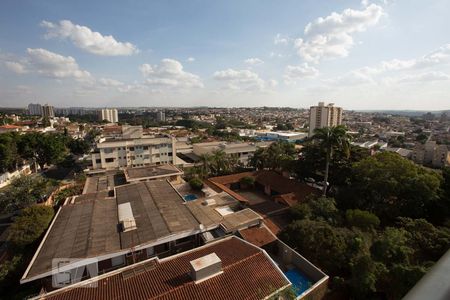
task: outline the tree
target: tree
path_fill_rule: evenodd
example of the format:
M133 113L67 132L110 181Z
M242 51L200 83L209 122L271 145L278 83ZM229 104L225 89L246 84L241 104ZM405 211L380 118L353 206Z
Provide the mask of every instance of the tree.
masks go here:
M10 212L27 207L28 206L34 204L38 201L44 198L48 191L49 186L49 182L41 177L31 176L22 176L10 182L11 184L0 197L0 202L1 206L5 211Z
M347 210L345 215L348 225L358 227L364 230L372 229L378 227L380 223L380 222L379 218L375 215L367 211L357 209L353 210L349 209L351 210Z
M410 259L410 255L414 252L408 243L410 235L406 230L392 227L387 227L380 235L371 246L371 250L372 256L376 261L383 262L386 266L390 267L394 264L408 264Z
M331 274L340 274L343 270L347 268L349 255L347 251L347 239L349 238L348 231L334 228L325 222L308 220L297 220L287 226L285 230L280 234L281 239L291 246L304 256L309 260Z
M17 145L17 141L19 138L16 133L5 133L0 135L0 173L8 171L14 171L17 167L17 166L20 161L20 157L18 153Z
M82 139L73 139L71 138L68 143L68 147L71 153L75 155L81 155L85 154L89 152L90 147L89 143Z
M365 254L354 258L350 264L351 273L350 282L351 291L355 299L367 299L369 294L376 291L376 285L380 275L386 273L386 268L382 263L374 262L369 254Z
M257 169L285 170L289 169L292 162L296 157L296 153L295 146L289 142L283 141L278 141L273 143L267 148L260 148L256 150L250 162L251 165Z
M240 179L240 183L241 187L253 187L255 183L255 178L251 176L246 176Z
M194 190L200 191L203 187L203 183L201 179L197 178L192 178L189 182L190 187Z
M350 153L349 151L350 145L350 136L348 135L345 127L341 125L338 126L319 128L315 130L313 138L314 141L317 141L321 149L325 150L325 160L326 158L325 167L323 193L324 197L326 195L328 182L329 170L330 162L333 158L334 153L336 149L343 151L346 155L348 157Z
M39 205L28 207L22 210L20 216L16 218L13 224L11 225L8 240L15 249L22 249L36 241L47 228L54 214L53 208L48 206Z
M341 191L338 196L340 205L351 208L365 209L375 214L383 221L393 221L398 216L413 217L422 217L427 216L430 205L439 200L441 176L437 173L426 169L402 157L396 153L388 152L383 152L362 160L354 164L353 173L350 179L350 184L347 189Z

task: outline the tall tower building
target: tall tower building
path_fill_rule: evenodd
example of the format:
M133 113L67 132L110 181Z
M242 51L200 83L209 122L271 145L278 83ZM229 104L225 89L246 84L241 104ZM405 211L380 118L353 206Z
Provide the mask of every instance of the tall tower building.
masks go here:
M28 106L28 111L29 115L36 115L41 116L42 114L42 106L40 104L36 104L30 103Z
M159 111L157 112L156 113L156 121L159 122L165 122L166 118L165 120L165 112L163 111Z
M42 106L42 117L47 118L53 118L55 116L54 111L54 110L53 106L47 104Z
M102 109L98 112L99 120L101 121L106 120L111 123L117 123L118 121L118 110L116 109Z
M314 130L317 128L330 127L340 125L342 124L342 111L343 111L341 107L335 107L333 102L325 106L325 102L319 102L318 106L310 106L309 129L309 137L314 136Z

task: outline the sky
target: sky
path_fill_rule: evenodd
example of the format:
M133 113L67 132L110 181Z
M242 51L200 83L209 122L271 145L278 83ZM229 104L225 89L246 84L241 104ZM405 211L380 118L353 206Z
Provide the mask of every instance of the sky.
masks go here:
M133 106L182 107L204 106L229 107L279 106L305 108L322 101L334 103L347 109L450 110L450 0L369 0L347 1L311 0L295 1L239 0L213 1L207 0L123 1L1 0L0 5L0 107L24 107L30 103L48 103L57 107L129 107Z

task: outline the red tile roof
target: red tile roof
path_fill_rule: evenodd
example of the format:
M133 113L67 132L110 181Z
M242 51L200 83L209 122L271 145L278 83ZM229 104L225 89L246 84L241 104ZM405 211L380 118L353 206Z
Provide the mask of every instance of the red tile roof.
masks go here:
M154 267L124 280L123 272L117 272L112 275L106 275L97 281L97 287L83 287L83 283L78 287L70 287L62 289L41 297L41 299L64 300L81 299L79 300L100 299L146 300L151 299L231 299L261 299L272 294L273 292L290 284L280 271L266 255L260 250L235 237L231 237L175 257L159 261ZM221 260L223 273L197 284L190 278L190 261L211 253L216 253ZM126 271L138 268L141 264L125 267Z

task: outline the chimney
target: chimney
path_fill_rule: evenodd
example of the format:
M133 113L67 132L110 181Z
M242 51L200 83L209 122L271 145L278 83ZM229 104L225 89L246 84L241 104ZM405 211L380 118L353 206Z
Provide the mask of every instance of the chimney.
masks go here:
M196 284L211 278L215 276L223 273L222 268L222 264L220 258L214 253L212 253L194 260L190 262L191 268L191 276L193 280L194 280Z

